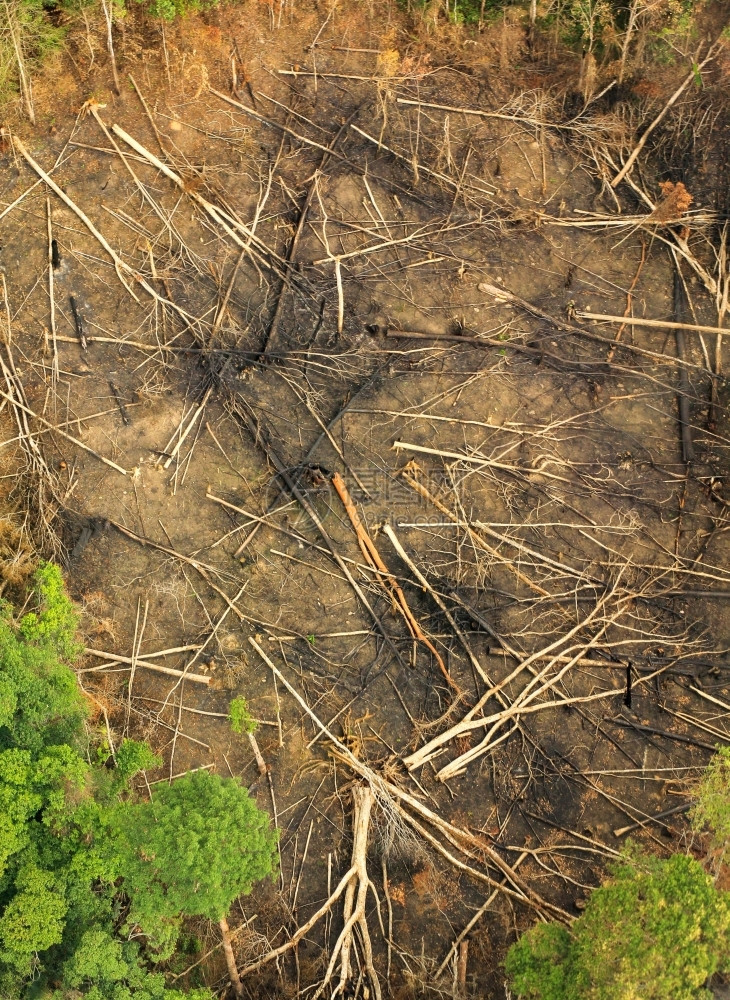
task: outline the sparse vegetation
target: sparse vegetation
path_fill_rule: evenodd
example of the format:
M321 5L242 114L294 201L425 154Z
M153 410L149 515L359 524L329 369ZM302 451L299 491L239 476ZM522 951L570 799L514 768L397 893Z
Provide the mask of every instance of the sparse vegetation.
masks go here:
M0 1000L240 1000L255 996L517 1000L705 1000L730 965L730 750L722 748L701 773L716 740L727 741L727 527L730 396L726 359L730 302L727 95L730 55L717 5L671 0L63 0L0 0L0 87L13 98L0 115L0 360L3 487L25 513L0 524ZM36 565L29 532L67 565L82 624L55 564Z
M18 89L28 117L34 122L32 79L33 73L49 54L58 48L63 32L52 25L42 0L0 0L0 101Z
M401 8L414 14L435 31L440 23L466 27L485 26L503 17L523 23L533 42L537 30L584 54L584 60L619 61L619 79L623 78L631 59L631 51L664 61L674 61L694 38L695 17L704 4L681 0L573 0L569 3L538 4L536 0L524 0L514 5L503 0L397 0ZM0 0L0 102L18 93L29 118L34 119L32 77L47 56L58 49L65 32L50 19L48 5L41 0ZM133 7L142 6L148 16L168 23L179 17L202 13L218 5L221 0L82 0L61 0L53 9L71 14L83 11L88 32L88 13L96 4L103 15L107 46L115 89L120 92L113 38L113 25L125 17ZM596 73L592 62L588 73Z

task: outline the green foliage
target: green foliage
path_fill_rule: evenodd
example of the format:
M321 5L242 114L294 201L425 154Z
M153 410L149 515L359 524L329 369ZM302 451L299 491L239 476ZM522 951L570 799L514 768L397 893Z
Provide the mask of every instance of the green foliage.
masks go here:
M81 650L75 638L78 619L75 611L63 588L63 581L58 567L45 563L38 568L33 581L33 591L37 606L36 610L28 613L16 625L11 606L6 602L0 603L0 748L19 747L38 751L42 746L76 741L81 738L86 710L85 702L74 675L64 661L72 659Z
M700 781L696 791L696 801L691 813L692 826L697 832L705 831L709 832L711 846L717 851L722 862L730 864L730 746L718 747L717 752L711 760Z
M711 879L695 859L678 854L664 860L634 852L613 867L611 881L591 894L583 914L574 923L570 931L552 925L533 927L511 948L504 965L515 993L522 1000L695 1000L710 995L703 987L709 976L730 966L730 898L715 888Z
M59 567L52 563L42 562L33 577L33 592L38 604L37 610L24 615L20 622L20 632L26 642L53 647L59 657L70 662L77 658L83 647L75 640L78 627L78 615L66 592L62 575Z
M68 907L64 894L60 891L53 874L31 864L20 869L15 879L15 894L0 918L0 940L2 944L0 955L4 961L24 972L31 968L33 956L61 942L63 936L64 922Z
M134 776L142 771L153 769L162 765L162 759L153 753L148 744L125 738L116 752L116 773L121 782L126 785Z
M177 16L183 17L189 14L202 12L218 5L219 0L136 0L136 2L148 4L147 9L152 16L171 21Z
M92 1000L212 1000L212 994L207 989L195 990L186 994L174 989L166 988L163 975L149 972L140 965L138 945L133 942L121 941L106 930L95 929L85 932L72 956L63 966L63 977L65 989L54 991L51 995L51 1000L75 1000L82 996Z
M455 24L464 24L477 23L480 21L482 5L480 0L449 0L448 9L448 18Z
M569 931L561 925L539 923L521 936L508 952L505 962L506 973L518 995L526 1000L578 1000L573 986L576 976L572 959L572 939Z
M147 745L126 739L116 751L116 769L88 763L86 757L85 702L68 662L76 653L76 613L65 592L59 569L42 563L33 580L34 609L16 621L9 603L0 603L0 996L5 1000L81 1000L183 1000L185 994L166 988L163 975L149 973L140 943L117 938L115 931L120 903L118 885L124 860L103 841L109 827L108 816L126 808L130 779L140 770L160 763ZM188 1000L213 1000L206 990L187 994Z
M444 5L444 12L452 24L463 25L478 24L485 20L490 19L497 12L510 5L510 0L449 0ZM426 9L432 7L432 0L399 0L400 6L406 9Z
M44 748L37 754L28 749L10 748L0 752L0 970L0 984L13 986L17 997L22 996L22 985L38 965L38 954L62 943L67 928L94 910L95 898L89 891L92 881L103 873L81 836L73 818L76 805L85 796L89 773L88 766L77 750L66 743Z
M250 714L246 699L240 696L233 699L229 705L229 713L228 718L233 732L238 734L256 732L257 724Z
M236 897L249 892L253 883L273 871L276 834L269 829L269 820L236 779L223 779L201 769L157 790L154 800L121 805L109 816L108 839L131 904L127 921L128 929L139 926L161 958L169 958L178 937L183 916L200 916L217 921L225 915Z

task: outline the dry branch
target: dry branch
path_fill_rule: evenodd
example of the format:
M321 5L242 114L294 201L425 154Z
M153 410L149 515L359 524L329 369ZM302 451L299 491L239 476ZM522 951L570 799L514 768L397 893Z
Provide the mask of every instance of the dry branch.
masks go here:
M166 470L174 460L183 444L187 438L203 412L207 404L212 393L212 385L206 391L202 400L193 413L189 420L187 427L180 433L179 438L172 451L166 458L162 467Z
M434 975L434 979L438 980L445 970L447 966L456 954L460 946L484 914L493 903L497 896L499 891L498 889L494 889L482 905L468 922L462 931L455 940L441 964ZM528 856L527 851L521 853L512 866L515 871L519 866Z
M541 119L502 112L495 112L456 106L445 105L403 98L396 98L398 104L467 115L483 118L493 118L541 127L548 126L552 128L571 131L577 131L579 127L569 124L549 123Z
M515 539L494 530L485 525L481 525L479 530L499 543L506 544L557 571L582 580L588 580L602 586L602 581L595 579L569 564L553 559ZM463 523L461 518L457 517L422 485L415 476L419 474L421 470L415 462L410 462L401 471L400 475L409 486L435 506L455 523ZM393 447L450 457L456 460L500 467L498 463L493 463L483 458L476 458L460 453L445 452L396 441ZM473 526L466 526L471 539L480 540L476 543L501 561L505 561L504 556L483 540ZM544 596L549 596L549 593L528 579L515 566L511 569L520 580ZM512 563L507 561L508 567Z
M383 526L383 531L389 539L397 553L416 578L425 591L429 593L434 601L443 613L466 652L472 665L483 681L491 687L493 684L474 654L464 634L443 600L436 592L405 551L391 526L385 522Z
M48 283L49 305L49 318L52 343L52 383L55 387L58 376L58 355L56 322L55 317L54 262L54 245L50 197L46 197L46 203L48 250Z
M137 283L156 301L173 309L185 320L192 323L197 322L196 318L186 312L170 300L159 295L139 273L119 257L106 239L88 217L39 165L32 157L20 139L13 135L6 129L0 129L0 137L9 139L13 145L31 167L46 184L80 220L109 256L113 263L119 280L135 301L139 301L133 289L124 276L125 273L132 281Z
M93 456L105 464L123 475L127 475L127 471L117 464L94 450L83 442L73 436L62 430L57 426L37 414L31 409L21 403L12 396L0 390L0 396L8 400L14 407L19 409L31 417L50 430L56 433Z
M524 715L563 705L585 703L623 695L622 686L579 697L549 697L555 687L600 639L618 618L634 595L625 595L618 600L611 614L604 613L610 598L615 597L620 581L620 572L613 587L598 600L594 608L563 635L559 636L543 648L521 660L510 674L486 692L460 722L434 737L425 745L403 760L408 769L420 767L441 753L446 743L469 732L488 727L488 732L480 744L462 753L438 772L438 776L442 781L459 775L468 763L487 752L495 735L506 722L514 722ZM547 658L546 666L535 672L509 706L487 716L480 714L490 697L510 685L539 658ZM590 626L591 637L572 646L566 646ZM658 670L637 682L642 684L662 671ZM552 658L556 655L562 656L560 662ZM556 673L551 672L554 666L558 668Z
M357 133L380 149L384 150L397 159L407 164L412 168L414 163L411 158L399 153L376 138L354 125L349 126ZM461 180L457 181L447 175L430 169L419 163L416 170L424 173L433 178L444 183L458 191L462 185ZM482 187L476 187L477 191L490 197L496 193L496 188L486 185Z
M541 914L550 914L568 922L572 918L559 907L543 899L519 878L512 867L483 839L448 822L398 785L382 777L361 760L325 726L302 697L252 637L248 641L336 750L339 757L351 767L353 771L368 782L387 816L399 815L423 836L456 867L477 879L500 889L509 895L533 907ZM508 886L496 881L488 874L464 863L457 858L407 810L412 811L440 832L442 836L462 853L482 864L487 860L507 878Z
M212 677L204 675L191 673L148 662L150 659L164 655L194 650L197 651L200 647L196 645L188 645L156 653L138 654L135 661L137 668L144 667L152 671L180 678L184 678L198 684L210 685ZM90 648L84 648L85 654L101 658L112 663L122 663L131 666L133 662L132 658L124 656ZM77 673L86 673L97 672L106 668L106 663L100 667L84 668L79 669Z
M41 167L32 157L20 139L5 129L0 129L0 136L9 139L14 147L44 182L67 206L81 221L108 254L114 265L119 279L130 294L138 301L134 292L123 276L123 271L136 280L140 280L131 267L121 260L105 238L85 214Z
M234 994L237 1000L242 1000L244 995L242 983L239 975L231 942L231 937L227 919L224 917L219 920L219 926L221 930L222 944L230 979Z
M111 130L152 165L160 171L180 189L188 195L241 249L248 252L263 266L278 273L279 269L270 258L279 260L278 256L265 245L251 229L224 210L210 202L197 192L191 189L181 177L116 124L112 124ZM246 238L245 242L236 230L240 231Z
M640 356L647 357L665 364L677 365L677 359L661 353L632 344L626 344L620 341L603 337L577 325L568 323L550 314L506 289L487 282L481 282L478 286L480 290L493 296L497 300L517 307L547 322L558 330L578 335L588 340L602 344L614 350L620 348ZM680 242L680 249L685 257L692 262L697 271L696 260ZM621 323L630 322L624 317L604 317L610 320ZM590 318L601 318L597 315L576 312L576 316ZM671 325L656 321L662 328Z
M344 481L338 472L332 478L333 485L344 506L357 537L360 548L367 563L371 565L380 583L390 594L394 607L398 609L404 618L413 638L423 643L431 652L436 660L442 674L451 688L459 693L459 688L450 676L442 658L433 644L424 633L408 605L404 593L384 563L375 545L363 525Z
M311 999L318 1000L331 980L339 958L339 981L333 992L333 996L344 995L346 986L352 975L351 953L353 949L353 932L358 929L363 952L364 970L371 984L376 1000L381 1000L381 989L379 979L374 967L372 945L365 912L368 889L371 889L377 901L375 889L367 873L367 846L371 811L375 801L375 794L369 785L358 784L353 787L353 823L354 833L350 872L352 873L348 882L343 903L344 926L332 950L329 963L323 981Z
M637 829L645 827L649 822L657 822L670 816L688 812L693 804L685 803L663 811L652 816L648 819L635 822L624 827L613 830L613 835L618 838Z
M575 314L578 318L596 321L615 323L625 325L657 329L686 331L713 334L719 336L728 333L727 329L721 327L641 318L594 313L588 311L576 310Z
M721 38L711 45L706 56L700 64L693 64L691 71L665 104L661 111L644 131L641 138L632 151L621 169L611 183L611 187L615 189L629 172L651 134L689 85L697 80L697 76L708 63L713 60L723 43L723 39Z
M246 404L241 405L237 400L233 400L234 411L248 429L253 439L263 450L293 497L297 500L313 523L332 558L369 614L378 631L401 664L402 658L399 651L344 560L340 555L316 511L290 474L289 470L272 446L267 432Z

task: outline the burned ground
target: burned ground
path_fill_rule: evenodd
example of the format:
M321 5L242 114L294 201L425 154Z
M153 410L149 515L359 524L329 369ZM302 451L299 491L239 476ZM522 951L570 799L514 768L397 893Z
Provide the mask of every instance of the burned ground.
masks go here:
M149 786L200 766L240 776L281 829L279 881L259 887L230 916L247 996L312 996L328 974L364 994L505 996L499 963L517 928L575 911L630 834L664 853L684 841L689 782L727 735L728 394L720 337L729 283L721 172L724 62L708 69L705 93L680 100L674 144L683 159L671 175L672 124L622 185L610 184L636 143L635 120L651 121L664 102L636 88L611 105L603 99L573 111L545 87L512 97L485 38L469 65L422 42L407 56L361 12L271 29L265 22L200 24L197 53L171 34L165 39L166 66L129 30L131 85L88 102L75 120L56 107L51 135L12 129L5 134L0 223L6 311L3 367L6 480L48 547L57 536L72 595L82 604L88 655L78 669L101 731L115 744L126 732L149 739L166 761ZM253 969L308 922L348 870L356 821L370 808L366 915L373 951L371 971L362 923L352 951L327 966L342 928L341 899L279 960ZM227 986L215 928L201 928L202 950L171 971L179 984ZM230 731L228 705L243 695L256 719L262 770L249 740ZM701 163L682 135L703 136ZM232 88L228 36L237 40Z

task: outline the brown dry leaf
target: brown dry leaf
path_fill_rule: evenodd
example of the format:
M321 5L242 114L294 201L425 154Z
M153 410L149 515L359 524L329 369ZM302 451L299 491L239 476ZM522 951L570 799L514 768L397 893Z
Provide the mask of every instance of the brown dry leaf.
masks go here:
M110 604L106 596L100 590L83 594L81 607L82 617L82 632L89 637L98 637L102 635L107 635L115 642L117 638L117 629L113 615L110 611Z
M389 882L388 883L389 894L390 894L392 900L402 906L405 906L406 896L405 886L403 884L393 885Z
M386 49L378 54L376 66L376 76L380 79L388 79L397 75L400 67L400 53L395 49Z
M430 69L431 57L429 53L425 55L413 56L409 55L404 57L400 64L400 75L414 77L425 75Z
M14 586L24 586L35 569L37 564L28 538L22 526L16 525L10 517L1 517L0 522L0 580Z
M662 199L656 207L651 217L655 221L664 222L678 219L689 209L694 199L682 182L674 183L670 181L659 182L662 193Z

